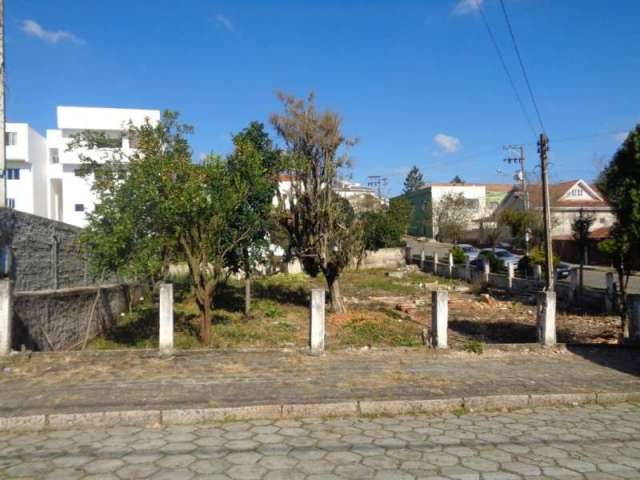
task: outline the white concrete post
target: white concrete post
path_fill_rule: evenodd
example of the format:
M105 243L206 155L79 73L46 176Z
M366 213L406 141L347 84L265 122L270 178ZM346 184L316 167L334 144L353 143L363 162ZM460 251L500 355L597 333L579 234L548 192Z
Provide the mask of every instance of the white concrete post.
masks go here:
M159 349L163 352L169 352L173 350L174 344L174 330L173 291L173 285L169 283L160 284L160 317L159 340Z
M483 263L483 273L484 283L489 283L490 273L490 265L488 260L484 260Z
M11 351L12 339L13 307L13 298L12 283L9 278L0 279L0 356L9 355Z
M425 253L424 249L421 250L420 259L420 266L421 270L423 270L425 266Z
M434 251L433 254L433 271L434 275L437 275L438 273L438 256L437 252Z
M325 344L325 290L322 288L317 288L311 290L311 307L310 330L310 350L312 354L320 354L324 352Z
M514 269L514 267L513 263L509 262L507 264L507 286L510 291L513 287Z
M544 291L537 294L537 320L538 340L542 345L549 346L556 344L556 291Z
M614 280L614 276L612 272L606 272L606 288L605 303L605 307L606 313L612 313L614 310L615 301Z
M628 320L629 340L634 343L640 343L640 294L627 294L628 312Z
M537 264L536 263L533 267L533 274L534 280L539 281L542 279L542 269L541 265Z
M448 255L448 265L449 277L452 278L453 276L453 264L454 266L453 256L451 252Z
M431 345L435 348L447 348L448 311L448 290L436 290L432 292Z
M467 256L465 259L465 279L470 282L471 282L472 278L471 277L471 269L470 260Z

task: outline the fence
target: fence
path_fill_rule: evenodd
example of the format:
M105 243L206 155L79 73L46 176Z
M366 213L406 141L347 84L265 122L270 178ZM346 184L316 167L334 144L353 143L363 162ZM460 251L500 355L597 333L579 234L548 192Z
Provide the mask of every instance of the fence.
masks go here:
M408 246L405 250L405 257L408 264L410 263L419 265L423 271L446 277L461 279L471 282L478 282L486 284L491 287L509 291L516 294L534 295L542 290L545 283L536 278L525 278L518 276L512 271L506 273L496 272L489 272L487 263L485 262L487 270L479 271L471 265L455 265L449 256L446 262L440 261L437 254L428 255L421 251L417 254ZM612 274L608 274L607 289L584 287L580 293L578 289L577 272L572 271L568 282L555 282L555 289L558 303L565 307L578 306L597 312L614 313L616 304L616 290Z

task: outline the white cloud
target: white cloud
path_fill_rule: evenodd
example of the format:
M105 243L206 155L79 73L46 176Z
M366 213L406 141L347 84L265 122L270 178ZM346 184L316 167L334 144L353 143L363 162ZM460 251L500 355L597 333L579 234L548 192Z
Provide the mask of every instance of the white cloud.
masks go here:
M41 26L38 22L30 19L27 19L22 22L21 30L28 35L38 38L48 43L55 44L62 41L69 41L79 45L84 43L84 41L72 33L60 30L52 31L54 30L47 30Z
M626 139L628 135L628 132L618 132L613 135L613 137L614 139L619 142L624 142Z
M442 152L447 153L454 153L458 151L462 146L461 142L457 137L447 135L443 133L439 133L434 136L434 140L439 147Z
M233 24L230 19L224 16L225 15L218 14L215 18L216 24L220 27L228 31L232 32L235 30Z
M476 13L480 9L482 5L482 0L459 0L452 12L455 15L467 15Z

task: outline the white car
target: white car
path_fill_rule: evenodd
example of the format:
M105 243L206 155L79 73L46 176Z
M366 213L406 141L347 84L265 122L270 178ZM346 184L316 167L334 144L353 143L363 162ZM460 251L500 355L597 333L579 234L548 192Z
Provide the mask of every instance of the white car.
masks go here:
M461 249L462 249L465 255L465 258L471 261L476 259L479 253L479 249L469 244L458 244L457 246Z

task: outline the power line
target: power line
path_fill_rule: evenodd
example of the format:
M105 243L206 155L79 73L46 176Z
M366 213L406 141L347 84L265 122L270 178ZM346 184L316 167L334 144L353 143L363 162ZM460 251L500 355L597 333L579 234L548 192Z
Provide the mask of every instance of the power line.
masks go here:
M521 55L517 43L511 24L504 2L504 0L500 0L500 4L505 18L512 41L522 72L532 102L535 109L540 126L543 132L546 134L546 132L540 111L537 104Z
M501 64L524 116L532 132L535 136L536 131L524 105L522 98L519 94L512 76L508 68L501 50L485 15L484 10L480 1L476 0L476 4L481 14L481 17L489 35L491 41L494 47Z

